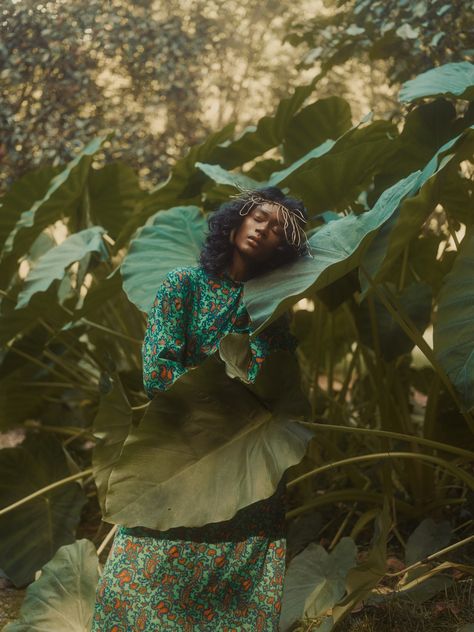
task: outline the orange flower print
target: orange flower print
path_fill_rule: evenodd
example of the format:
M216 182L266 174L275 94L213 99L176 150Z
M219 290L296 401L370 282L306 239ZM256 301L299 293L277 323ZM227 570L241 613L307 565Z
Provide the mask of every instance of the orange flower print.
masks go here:
M130 582L132 578L131 573L126 569L124 569L115 575L119 580L119 585L122 586L126 583Z
M221 567L225 564L225 557L226 556L223 555L215 557L214 562L216 567L220 568Z
M173 378L173 373L172 369L169 368L164 365L160 368L160 377L162 380L171 381Z
M168 613L169 612L169 608L168 604L164 601L160 601L155 607L155 608L160 615L163 615Z
M247 591L248 591L252 584L252 581L249 579L245 579L247 580L242 581L242 586L246 592Z

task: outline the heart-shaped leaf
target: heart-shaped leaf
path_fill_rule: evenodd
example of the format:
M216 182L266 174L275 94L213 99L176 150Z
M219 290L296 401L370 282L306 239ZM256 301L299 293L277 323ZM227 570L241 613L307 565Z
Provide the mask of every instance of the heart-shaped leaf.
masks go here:
M2 255L3 259L8 253L15 251L17 258L25 253L28 247L33 243L37 236L44 228L58 219L64 217L67 210L71 211L82 195L93 156L111 135L99 137L90 142L67 166L64 170L54 176L47 191L42 197L26 208L18 207L19 217L15 226L5 241Z
M252 321L254 333L258 333L273 320L301 298L312 295L318 290L341 278L357 266L364 250L376 232L398 207L401 201L413 188L418 175L412 173L412 177L402 180L385 191L371 210L360 215L351 214L323 226L309 238L309 243L314 257L303 257L276 270L249 280L244 286L244 300Z
M345 579L348 571L356 565L357 548L351 537L343 537L331 553L327 552L320 544L312 543L292 560L289 565L284 580L280 626L283 631L289 630L293 624L305 617L323 618L322 626L314 627L315 630L331 630L333 625L332 618L328 612L345 595Z
M60 548L52 559L43 567L40 577L29 586L17 620L6 626L5 632L43 632L47 630L58 632L90 632L95 599L95 593L99 577L98 560L94 544L85 538Z
M73 482L49 491L4 515L0 519L0 566L17 586L21 586L33 580L35 572L51 559L58 547L73 541L82 508L86 500L85 495L77 482ZM0 490L1 506L5 507L49 484L66 477L70 474L60 443L49 436L45 437L29 437L20 447L0 449Z
M105 232L101 226L94 226L72 235L40 257L36 265L25 278L24 286L18 296L16 310L26 307L34 294L46 291L55 280L64 278L66 268L76 261L80 261L94 253L103 261L108 259L109 255L101 234Z
M135 239L131 241L129 250L121 265L121 272L123 280L123 287L129 299L141 310L148 313L156 294L156 290L165 277L167 273L177 267L197 264L207 227L207 221L197 206L178 206L156 213L138 233Z
M141 526L163 530L180 526L199 526L232 518L239 509L273 494L285 470L301 460L313 432L289 420L296 418L302 399L295 357L288 352L279 351L268 358L257 377L255 384L247 385L226 375L223 364L214 354L198 367L182 375L168 390L157 393L137 427L133 425L109 477L105 503L104 520L128 526ZM123 431L110 421L108 427L112 433ZM110 416L116 415L116 408L110 399ZM97 452L96 463L98 468L102 467L101 456ZM102 409L102 428L106 413L107 401ZM242 463L247 463L244 477L242 471ZM112 436L108 445L115 443Z
M450 272L445 278L439 293L437 315L433 330L434 349L439 361L462 397L468 408L474 408L474 287L472 281L472 272L474 264L474 234L471 230L462 241L460 249Z

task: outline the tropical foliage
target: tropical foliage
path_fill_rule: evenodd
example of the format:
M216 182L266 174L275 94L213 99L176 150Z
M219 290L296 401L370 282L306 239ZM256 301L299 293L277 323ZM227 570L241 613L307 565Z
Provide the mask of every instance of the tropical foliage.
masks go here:
M320 65L322 70L326 71L355 57L372 60L388 60L387 73L392 84L402 82L432 67L451 62L458 62L472 58L472 43L469 37L474 25L472 12L466 4L458 0L449 2L442 0L416 0L412 2L405 0L325 0L324 5L333 11L320 11L311 19L292 23L286 39L295 46L303 45L307 49L301 62L300 67Z
M103 512L110 523L138 519L161 527L184 522L203 524L210 520L208 498L227 498L231 478L211 483L207 468L224 458L228 464L252 452L252 475L265 483L237 491L218 519L226 518L240 506L270 494L282 470L291 465L289 522L298 536L286 578L282 619L287 630L309 617L316 621L312 629L329 632L360 603L375 603L399 594L422 600L474 569L455 559L436 562L443 548L457 552L471 537L474 445L472 232L474 223L472 67L466 63L436 68L404 85L401 96L410 105L401 127L385 120L351 121L350 105L340 98L314 99L317 78L281 101L276 111L236 138L229 126L213 134L176 163L169 178L145 193L130 168L118 162L96 169L91 162L108 137L94 138L68 165L29 172L15 182L3 198L0 231L3 246L0 336L5 349L1 364L1 428L23 427L28 440L19 447L1 449L2 492L0 565L17 585L25 585L46 562L41 577L30 586L20 619L10 630L37 629L46 620L51 630L63 610L50 601L57 573L64 573L64 559L71 558L69 579L83 610L76 629L86 629L97 560L89 545L74 539L85 492L92 493L94 478ZM196 261L208 214L240 185L275 184L302 198L310 210L308 234L313 256L245 283L244 299L257 333L288 309L298 341L298 367L290 372L287 359L277 358L254 386L224 373L225 363L236 376L246 338L224 341L219 354L178 380L166 395L149 402L143 391L140 350L148 310L160 281L171 268ZM163 441L184 445L191 415L200 432L200 454L183 454L179 464L162 457ZM316 513L340 524L326 551L305 521ZM387 548L395 540L405 547L404 568L394 573L387 570ZM10 555L7 568L4 552L16 550L21 527L28 530L36 555ZM169 516L151 509L175 495L180 499ZM51 607L32 620L35 598L51 602ZM141 479L144 495L133 496L125 481ZM215 434L197 423L204 413L211 419ZM150 475L148 461L159 453L161 466ZM64 239L57 244L53 229L65 225ZM358 546L370 540L367 558L358 556ZM201 396L202 388L212 391L213 404ZM301 384L287 377L301 372ZM62 455L51 465L54 450ZM179 423L169 421L178 411Z
M1 97L0 155L4 166L0 175L0 191L4 192L19 176L45 163L59 165L69 160L81 146L84 139L114 131L116 143L106 143L93 159L97 164L123 159L150 187L167 173L169 164L182 155L184 146L194 144L205 138L210 131L230 121L246 124L265 111L265 105L281 98L287 85L298 81L295 64L298 54L290 45L274 47L275 38L281 39L285 30L283 18L290 20L301 14L302 2L279 0L277 12L274 0L169 0L165 2L118 0L108 3L92 0L85 5L79 0L59 0L3 2L1 19L2 45L0 49ZM280 81L269 81L277 73Z

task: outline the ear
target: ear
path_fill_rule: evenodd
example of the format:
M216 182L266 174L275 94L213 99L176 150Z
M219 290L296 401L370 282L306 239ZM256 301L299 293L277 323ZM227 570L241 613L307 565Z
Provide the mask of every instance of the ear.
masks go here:
M236 231L236 228L234 228L230 231L229 237L229 241L232 245L234 243Z

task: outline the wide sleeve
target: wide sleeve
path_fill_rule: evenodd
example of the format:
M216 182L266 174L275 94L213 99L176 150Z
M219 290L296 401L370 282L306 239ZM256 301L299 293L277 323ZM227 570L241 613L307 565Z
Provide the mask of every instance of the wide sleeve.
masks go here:
M248 367L248 379L252 382L254 382L260 368L272 351L281 350L286 350L294 352L298 344L297 338L290 332L289 317L285 314L272 323L258 335L250 339L251 356Z
M167 390L186 369L184 365L186 342L186 324L190 301L190 278L184 271L174 270L167 275L158 289L153 303L148 314L142 349L143 373L143 385L148 398L152 399L156 391Z

